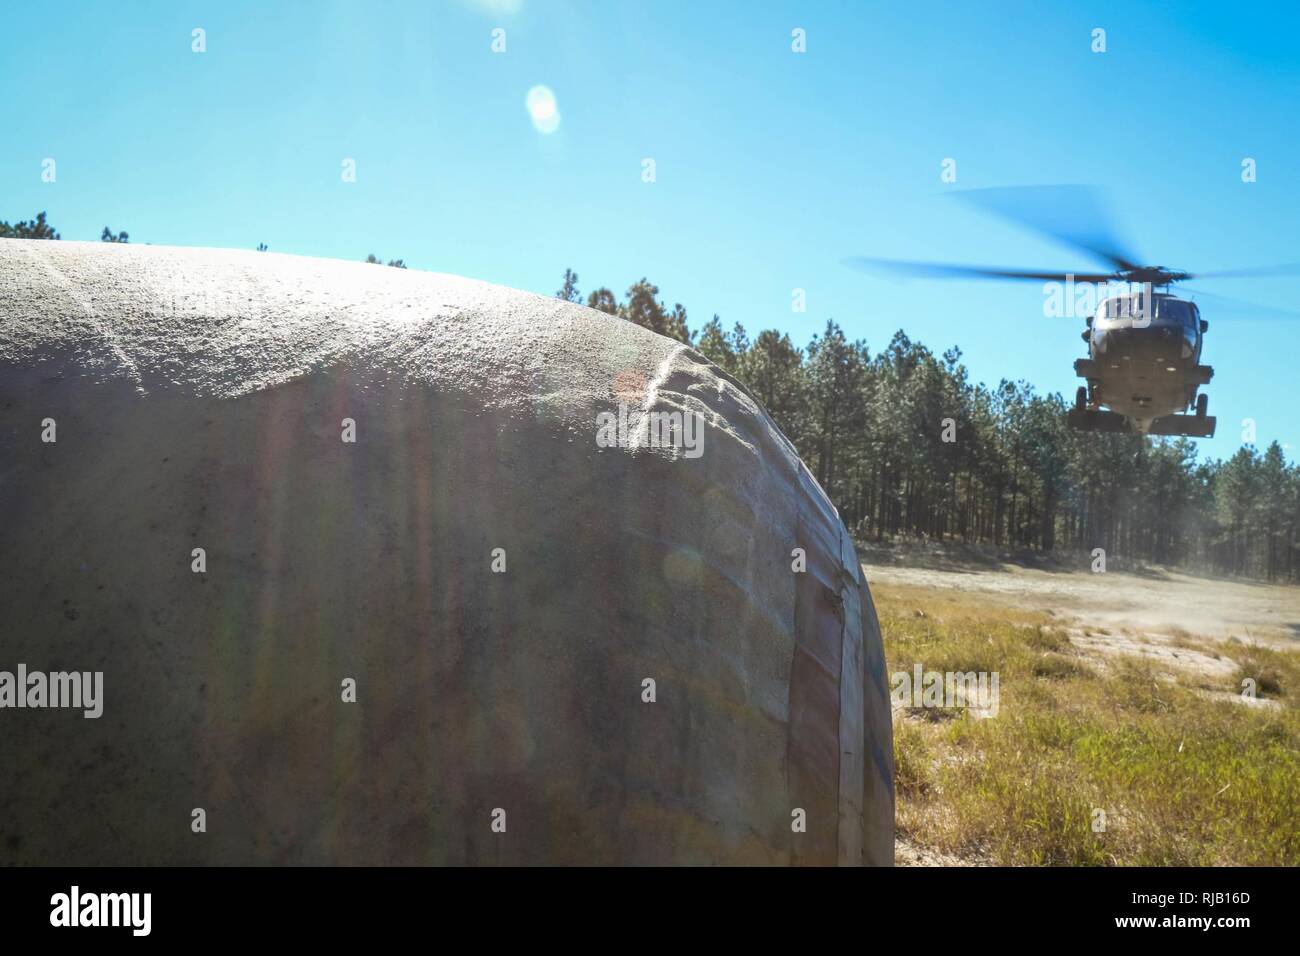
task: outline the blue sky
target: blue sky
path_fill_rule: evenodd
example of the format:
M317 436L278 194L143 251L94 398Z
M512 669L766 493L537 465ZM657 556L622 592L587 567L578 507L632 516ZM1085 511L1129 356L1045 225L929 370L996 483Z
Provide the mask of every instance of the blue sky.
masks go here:
M946 190L1028 184L1093 183L1106 191L1125 234L1147 262L1196 271L1300 261L1300 14L1280 3L1223 9L1200 3L841 3L518 0L354 2L48 3L9 7L0 39L1 219L29 218L43 208L66 239L96 239L105 224L155 244L244 247L335 258L402 257L411 267L463 274L550 294L572 266L584 293L601 284L620 292L644 274L688 308L695 328L717 311L725 323L786 330L801 345L831 317L875 350L900 326L936 350L959 344L975 379L1024 378L1043 390L1074 394L1073 359L1083 354L1078 319L1045 319L1038 285L899 282L848 270L840 260L859 255L1085 270L1098 263L952 202ZM1243 319L1203 301L1218 437L1201 445L1209 455L1228 455L1240 444L1240 419L1256 419L1260 447L1275 438L1300 453L1300 427L1293 416L1300 322ZM1273 306L1300 304L1300 278L1204 283L1205 289ZM562 122L551 135L536 132L524 107L527 90L542 83L554 91ZM807 313L791 312L791 289L807 289ZM939 181L944 158L957 160L957 184ZM1257 160L1258 182L1241 182L1242 158ZM807 53L791 52L791 29L806 30ZM1107 53L1091 52L1093 28L1106 29ZM206 30L207 53L191 52L193 28ZM57 181L41 182L42 159L57 160ZM492 53L492 29L505 29L506 53ZM342 182L341 162L356 159L356 183ZM656 182L642 182L642 159L655 159Z

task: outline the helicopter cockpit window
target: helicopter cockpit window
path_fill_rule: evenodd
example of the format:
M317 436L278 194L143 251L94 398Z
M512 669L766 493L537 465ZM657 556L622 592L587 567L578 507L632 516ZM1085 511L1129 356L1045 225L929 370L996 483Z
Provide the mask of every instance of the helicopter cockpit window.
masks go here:
M1105 300L1102 313L1104 318L1113 319L1134 317L1141 314L1141 301L1138 297L1120 296Z
M1193 321L1192 311L1188 302L1174 299L1160 299L1157 311L1157 317L1162 320L1175 322L1185 325L1190 325Z

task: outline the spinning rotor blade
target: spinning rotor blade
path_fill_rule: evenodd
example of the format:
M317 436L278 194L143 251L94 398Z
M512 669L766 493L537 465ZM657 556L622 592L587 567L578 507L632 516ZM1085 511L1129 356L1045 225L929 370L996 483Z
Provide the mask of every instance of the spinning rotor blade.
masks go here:
M1200 272L1193 274L1192 278L1198 279L1207 278L1238 278L1259 277L1300 274L1300 262L1294 262L1270 266L1211 272Z
M1076 283L1103 283L1117 280L1113 273L1073 273L1004 269L993 267L967 266L862 257L853 257L843 260L844 264L864 272L885 273L924 278L1030 280L1064 282L1071 279Z
M1211 317L1211 321L1216 317L1226 320L1245 319L1295 321L1300 320L1300 312L1264 305L1184 287L1181 289L1195 301L1204 299L1216 305L1215 311Z
M948 279L998 279L1093 283L1145 283L1164 288L1185 280L1300 275L1300 262L1195 274L1157 266L1144 266L1117 238L1097 190L1080 184L962 190L948 194L971 206L1023 226L1111 264L1115 271L1104 273L1081 273L948 264L856 257L844 260L845 264L866 272L884 272L913 277ZM1238 303L1238 307L1291 316L1289 311Z
M1074 247L1111 264L1118 270L1138 269L1140 260L1118 239L1099 193L1091 187L1080 185L1048 185L1044 186L993 188L958 191L950 195L977 208L1026 227L1042 235Z

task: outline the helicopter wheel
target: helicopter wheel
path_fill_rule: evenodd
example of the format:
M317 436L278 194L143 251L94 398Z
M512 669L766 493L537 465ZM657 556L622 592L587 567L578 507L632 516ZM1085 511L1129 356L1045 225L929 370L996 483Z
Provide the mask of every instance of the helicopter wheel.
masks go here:
M1207 415L1208 407L1208 395L1202 394L1198 396L1196 403L1196 417L1204 419Z
M1080 386L1076 393L1075 408L1080 411L1084 410L1087 403L1087 388L1084 386Z

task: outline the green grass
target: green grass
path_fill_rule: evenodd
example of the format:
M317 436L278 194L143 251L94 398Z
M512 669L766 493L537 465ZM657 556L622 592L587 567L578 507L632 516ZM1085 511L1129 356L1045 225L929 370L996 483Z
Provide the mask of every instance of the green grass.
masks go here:
M1047 616L991 608L974 611L951 607L916 615L916 594L899 601L885 589L877 598L890 672L909 670L919 661L927 671L997 671L1000 676L999 715L983 720L957 708L937 719L919 712L894 714L899 831L914 843L967 860L1014 865L1300 865L1300 717L1294 698L1300 695L1300 662L1295 654L1241 643L1217 648L1237 663L1240 673L1218 689L1238 693L1243 675L1256 679L1258 696L1277 701L1274 706L1248 706L1202 690L1205 679L1191 674L1174 679L1136 658L1114 658L1101 662L1083 658ZM1104 812L1105 830L1093 831L1098 810Z

